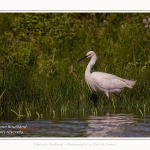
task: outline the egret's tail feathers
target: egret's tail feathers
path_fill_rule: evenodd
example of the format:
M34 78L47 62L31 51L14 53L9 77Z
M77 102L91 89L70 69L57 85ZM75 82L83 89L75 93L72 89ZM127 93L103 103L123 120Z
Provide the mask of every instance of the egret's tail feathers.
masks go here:
M133 87L136 83L136 81L130 80L125 80L125 82L128 86L129 88L133 88Z

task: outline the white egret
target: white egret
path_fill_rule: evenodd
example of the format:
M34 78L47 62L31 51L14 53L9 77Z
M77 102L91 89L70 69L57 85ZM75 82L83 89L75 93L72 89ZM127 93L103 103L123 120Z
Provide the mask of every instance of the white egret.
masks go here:
M91 59L85 71L85 80L90 90L92 90L96 92L101 91L105 93L109 100L109 93L121 92L122 89L126 87L129 88L133 88L134 84L135 86L136 81L124 79L114 75L108 73L100 72L92 72L91 74L91 69L92 67L95 63L97 59L96 55L94 51L89 51L84 57L79 60L78 61L78 62L84 59L84 58L88 58L90 57Z

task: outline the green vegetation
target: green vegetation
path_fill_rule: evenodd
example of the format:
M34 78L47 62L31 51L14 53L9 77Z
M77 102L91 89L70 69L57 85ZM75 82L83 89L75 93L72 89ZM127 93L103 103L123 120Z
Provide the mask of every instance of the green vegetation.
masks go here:
M18 116L21 114L31 117L33 113L42 119L44 111L50 112L55 119L55 113L58 109L63 115L67 111L74 112L78 110L84 113L85 111L90 109L94 114L98 114L100 110L111 108L124 110L132 112L133 108L139 114L149 113L150 103L150 40L149 27L143 27L148 24L148 22L144 24L143 19L150 14L142 13L1 13L0 16L0 114L12 111ZM84 71L89 60L87 60L77 63L77 60L86 54L90 50L95 51L98 57L97 62L93 68L93 71L101 71L110 73L124 78L137 80L137 83L133 89L126 89L118 94L123 98L120 100L112 95L113 103L107 100L106 95L100 92L97 101L93 103L89 98L91 94L84 80ZM19 114L14 111L15 109ZM144 107L144 113L142 111Z

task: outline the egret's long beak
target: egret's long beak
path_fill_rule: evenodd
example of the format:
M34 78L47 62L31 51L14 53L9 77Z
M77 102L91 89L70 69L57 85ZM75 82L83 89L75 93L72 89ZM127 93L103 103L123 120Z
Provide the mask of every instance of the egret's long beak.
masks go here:
M86 54L85 56L78 60L78 62L79 62L84 59L88 57Z

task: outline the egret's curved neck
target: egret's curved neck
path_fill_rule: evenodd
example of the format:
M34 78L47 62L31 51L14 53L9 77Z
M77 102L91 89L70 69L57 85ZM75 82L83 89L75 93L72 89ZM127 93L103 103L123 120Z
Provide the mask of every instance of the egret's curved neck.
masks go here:
M95 64L97 58L95 54L94 56L92 56L90 61L88 65L87 66L86 70L85 71L85 75L88 74L90 74L92 66Z

